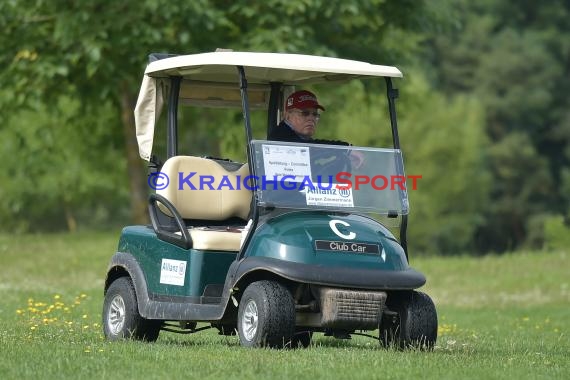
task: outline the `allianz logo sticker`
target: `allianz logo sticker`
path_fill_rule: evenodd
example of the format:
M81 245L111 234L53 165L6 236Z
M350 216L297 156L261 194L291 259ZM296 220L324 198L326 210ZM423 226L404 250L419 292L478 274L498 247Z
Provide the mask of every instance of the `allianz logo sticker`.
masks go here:
M162 259L161 267L160 282L162 284L176 285L180 286L184 286L186 269L187 267L187 262L183 261L167 259Z
M324 189L316 187L313 189L309 188L301 191L306 193L306 205L340 207L354 207L354 203L352 189L338 189L339 185L333 183L330 188Z

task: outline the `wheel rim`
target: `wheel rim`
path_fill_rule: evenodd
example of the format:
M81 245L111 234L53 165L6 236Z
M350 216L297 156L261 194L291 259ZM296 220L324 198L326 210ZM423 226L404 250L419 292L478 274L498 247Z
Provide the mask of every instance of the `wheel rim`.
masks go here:
M120 295L116 295L112 300L110 304L108 316L107 320L107 324L112 334L117 335L122 331L125 321L125 304L123 299Z
M241 323L244 336L248 341L252 341L257 331L258 325L258 313L257 306L254 300L249 300L245 307L245 309L243 314Z

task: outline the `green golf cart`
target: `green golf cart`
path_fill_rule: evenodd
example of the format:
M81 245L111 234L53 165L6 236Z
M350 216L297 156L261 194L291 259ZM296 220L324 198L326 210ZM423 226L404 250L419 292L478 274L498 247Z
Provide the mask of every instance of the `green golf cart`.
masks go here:
M136 131L140 156L150 164L149 225L125 226L109 265L104 286L103 327L107 339L157 340L160 331L192 333L215 327L223 335L238 335L243 347L308 347L315 332L346 340L355 334L373 336L382 346L433 348L437 337L437 315L432 299L418 290L427 279L409 266L406 239L407 217L409 208L403 161L399 142L395 106L398 93L391 80L403 76L397 68L341 59L308 55L222 51L180 56L153 54L145 71L135 111ZM393 143L390 147L364 147L285 142L254 138L249 111L262 109L267 113L267 133L277 125L283 113L283 101L297 86L330 84L334 86L354 79L379 81L387 90L389 121ZM238 162L231 158L179 154L178 135L186 126L180 123L179 111L183 107L241 107L244 121L243 147L248 162ZM154 143L155 128L166 128L166 152L160 152ZM398 239L381 221L397 221ZM350 156L359 156L363 165L352 166ZM159 117L165 107L166 117Z

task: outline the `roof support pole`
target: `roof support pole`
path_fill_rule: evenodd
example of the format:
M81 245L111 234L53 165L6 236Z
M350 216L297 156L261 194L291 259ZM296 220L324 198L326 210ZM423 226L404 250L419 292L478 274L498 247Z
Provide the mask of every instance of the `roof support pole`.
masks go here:
M390 77L384 77L387 85L387 91L388 105L390 118L394 149L400 149L400 146L398 130L396 112L395 105L395 101L398 97L399 93L398 89L393 88L392 81ZM406 257L409 261L408 255L407 240L407 232L408 214L401 215L400 228L400 243L405 253ZM399 172L400 170L403 174L403 168L398 168Z
M248 96L247 89L247 80L245 75L245 71L243 66L237 66L238 71L239 75L239 80L240 92L242 103L242 112L244 120L246 132L246 137L248 145L249 146L252 139L252 133L250 121L249 106ZM249 152L248 148L248 159L250 159Z
M247 148L247 155L249 171L253 182L252 187L256 186L255 180L256 176L255 167L253 163L253 147L251 143L253 137L252 133L249 110L249 103L247 89L247 80L245 74L244 66L237 66L239 77L239 81L242 104L242 110L246 132ZM241 259L244 255L255 230L256 230L259 218L259 210L257 204L257 194L254 190L253 194L251 208L251 216L252 222L247 235L242 245L239 253L237 259Z
M398 133L397 120L395 106L395 101L398 97L399 93L398 89L393 88L391 78L386 76L385 79L387 86L387 92L389 112L390 118L393 141L394 149L400 149L399 137Z

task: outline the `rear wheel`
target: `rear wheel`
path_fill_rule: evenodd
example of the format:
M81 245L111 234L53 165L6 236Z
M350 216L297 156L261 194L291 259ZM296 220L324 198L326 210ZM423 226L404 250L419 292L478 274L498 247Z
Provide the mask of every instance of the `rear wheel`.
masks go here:
M135 290L131 279L127 277L120 277L113 282L109 287L106 293L103 308L103 327L105 336L110 340L131 339L150 341L155 341L157 340L162 322L157 320L148 320L139 315Z
M273 281L258 281L249 285L244 292L239 305L238 314L238 332L241 344L247 347L264 347L281 348L289 346L293 337L295 328L295 307L292 295L283 285Z
M389 303L389 308L397 313L392 320L389 316L383 316L380 326L380 342L383 346L388 347L393 345L400 348L409 348L432 349L436 342L438 325L437 314L435 307L429 296L421 292L412 291L398 296L395 301Z

